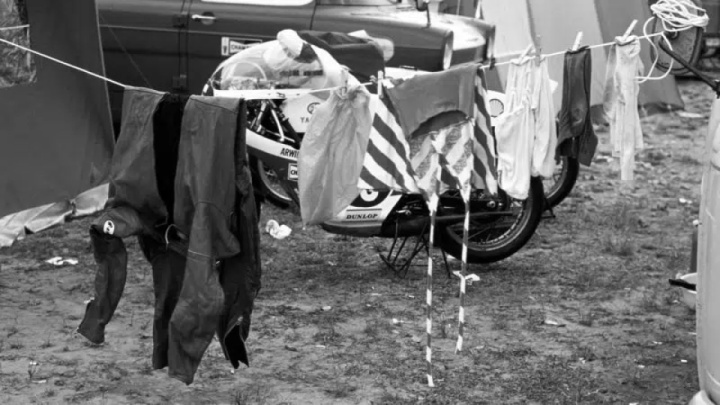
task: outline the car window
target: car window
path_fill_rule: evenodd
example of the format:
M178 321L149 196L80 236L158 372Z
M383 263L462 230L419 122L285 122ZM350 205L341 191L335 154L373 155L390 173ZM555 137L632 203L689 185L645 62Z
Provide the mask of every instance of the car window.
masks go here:
M276 7L299 6L303 6L311 3L315 0L202 0L202 2L209 3L223 3L227 4L250 5L272 6Z

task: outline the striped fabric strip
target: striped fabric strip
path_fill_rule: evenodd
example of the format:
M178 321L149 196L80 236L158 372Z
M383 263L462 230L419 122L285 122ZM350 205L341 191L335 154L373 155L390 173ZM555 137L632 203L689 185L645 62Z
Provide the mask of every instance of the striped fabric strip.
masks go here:
M374 117L358 188L376 190L395 190L407 193L421 193L427 202L431 217L429 243L431 252L433 248L437 209L440 194L449 189L460 190L466 205L466 215L463 233L462 271L454 273L461 278L460 294L459 331L456 353L462 350L464 323L464 298L467 279L480 279L475 275L466 276L467 268L467 250L469 227L469 202L470 192L473 187L481 189L492 195L497 194L497 159L495 141L491 126L484 85L484 73L478 69L475 85L475 106L474 117L463 123L428 134L406 138L395 116L387 98L373 99L371 107L374 111ZM427 282L426 357L428 386L434 387L432 372L432 320L433 260L430 254L428 260ZM385 84L393 86L390 81L379 84L379 91Z
M440 187L440 175L439 156L435 150L430 139L422 139L419 137L410 141L410 163L416 179L416 184L428 203L433 198L437 198Z
M465 206L466 212L463 230L462 264L461 271L457 274L460 278L459 312L458 319L458 339L455 352L458 353L462 351L464 336L465 319L464 316L464 302L466 290L467 258L468 243L470 210L469 200L465 200Z
M456 186L460 191L465 207L465 218L463 228L462 267L458 275L461 279L460 288L460 298L458 328L458 341L456 347L456 354L462 350L465 324L464 315L464 302L466 290L467 257L470 217L470 204L471 180L474 170L475 155L474 151L474 123L470 122L448 128L433 135L433 146L439 153L439 159L441 168L452 175L456 182Z
M455 353L461 352L463 347L464 339L465 320L464 301L466 291L467 281L478 281L481 279L475 274L466 275L466 266L463 266L463 270L454 272L452 273L460 278L460 298L459 311L458 334L458 340L457 340Z
M410 193L415 193L419 192L414 178L414 174L410 166L408 156L409 147L401 128L396 119L390 111L384 99L372 99L371 106L375 112L363 165L358 183L358 189L375 190L395 190Z
M446 128L431 135L433 147L438 153L439 157L439 163L444 173L447 173L448 177L452 178L452 182L446 182L445 176L441 177L442 183L442 190L453 189L459 189L464 200L469 200L471 189L471 180L474 169L473 163L475 159L473 138L474 138L473 128L474 124L473 120L472 120Z
M433 285L433 263L432 256L428 255L427 287L426 302L426 311L427 315L426 324L426 333L427 337L426 350L427 376L429 388L434 386L432 371L432 336L432 307ZM431 252L434 247L434 239L436 219L436 215L439 198L438 190L436 188L435 192L428 190L425 192L431 195L428 201L428 207L430 211L430 218L431 218L429 234L429 251ZM436 178L439 177L439 169L435 174ZM440 182L436 181L433 183L437 186Z
M489 195L496 195L498 190L497 175L497 158L495 138L492 130L491 119L485 87L485 75L483 69L479 69L475 81L475 114L474 145L475 157L473 179L473 184L476 189L484 189Z

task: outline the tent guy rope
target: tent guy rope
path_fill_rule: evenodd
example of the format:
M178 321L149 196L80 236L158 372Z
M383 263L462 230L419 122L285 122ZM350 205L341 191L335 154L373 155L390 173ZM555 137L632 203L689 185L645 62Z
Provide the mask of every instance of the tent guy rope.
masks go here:
M19 25L21 26L4 27L0 28L0 31L7 31L18 30L22 29L29 28L29 25Z
M0 42L20 49L25 51L50 60L70 68L81 72L100 79L124 88L130 87L113 80L98 74L89 71L58 59L42 53L33 50L23 46L4 39L0 37Z

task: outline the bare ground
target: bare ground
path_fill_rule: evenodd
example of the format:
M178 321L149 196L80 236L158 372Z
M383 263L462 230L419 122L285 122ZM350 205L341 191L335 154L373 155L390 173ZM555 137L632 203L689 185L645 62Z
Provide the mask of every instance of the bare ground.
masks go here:
M471 267L482 279L469 287L466 303L467 322L465 352L455 355L458 282L438 273L435 286L434 339L435 389L426 387L424 368L424 267L414 267L403 280L388 271L377 257L376 246L388 248L388 240L358 239L330 235L317 228L301 230L299 215L265 207L263 221L273 218L294 228L293 235L281 241L262 234L263 282L250 339L251 365L232 372L216 341L207 352L193 386L187 386L150 367L153 295L150 270L134 241L129 241L131 271L125 294L102 346L93 346L74 333L92 291L94 264L87 234L90 217L30 237L0 252L0 402L4 404L49 403L107 404L324 404L417 404L515 404L617 403L685 404L698 389L693 311L679 302L680 294L666 280L689 269L691 223L699 209L700 158L713 94L701 83L687 80L680 85L689 112L702 113L702 118L686 118L673 113L642 119L648 148L639 155L635 185L622 186L616 162L609 160L608 132L601 132L601 150L591 168L581 168L581 178L571 196L556 209L557 218L544 221L529 244L516 255L498 264ZM54 267L43 261L54 256L75 257L81 262L75 266Z

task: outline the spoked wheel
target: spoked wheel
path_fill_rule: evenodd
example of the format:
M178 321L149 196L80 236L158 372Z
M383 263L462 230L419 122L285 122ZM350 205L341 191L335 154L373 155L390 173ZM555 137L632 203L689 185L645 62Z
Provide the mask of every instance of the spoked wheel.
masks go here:
M496 211L511 211L512 215L492 217L475 220L471 220L469 232L468 255L468 263L489 263L502 260L512 255L524 246L533 235L541 219L544 208L544 201L543 184L540 178L532 178L530 190L527 200L521 201L512 199L500 190L498 198L492 200L491 208ZM445 252L461 260L463 238L463 222L438 229L438 244Z
M283 188L275 172L269 167L264 164L260 159L256 159L257 171L258 176L265 193L266 198L274 205L282 209L288 208L291 205L292 199Z
M547 179L543 179L543 184L547 201L549 208L554 208L567 197L572 190L577 180L579 172L579 162L576 158L565 156L558 156L556 159L556 168L552 178Z

